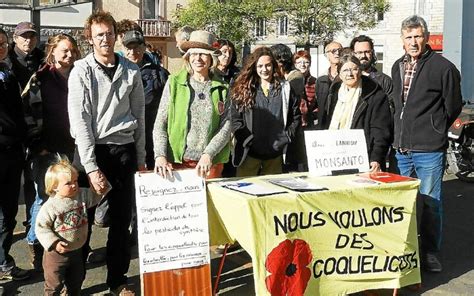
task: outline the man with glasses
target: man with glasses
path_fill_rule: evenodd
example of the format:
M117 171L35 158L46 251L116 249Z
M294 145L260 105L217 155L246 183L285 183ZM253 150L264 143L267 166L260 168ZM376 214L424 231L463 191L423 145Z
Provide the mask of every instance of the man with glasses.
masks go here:
M353 38L350 44L350 48L351 48L355 56L360 60L362 73L363 75L368 76L379 84L382 88L389 98L390 106L393 111L393 100L391 99L391 95L393 88L392 79L387 75L376 70L375 65L377 60L376 55L374 48L373 40L369 37L365 35L360 35L360 36Z
M433 51L428 44L429 36L428 28L424 19L416 15L406 18L401 24L401 37L405 54L395 62L392 68L393 89L395 110L394 119L394 138L393 147L397 149L396 156L401 175L418 177L421 181L417 203L418 229L420 237L421 267L428 271L435 272L442 272L442 267L438 255L441 246L442 232L442 185L448 142L447 135L448 129L462 110L462 101L460 83L460 73L452 63L442 56Z
M36 47L38 43L38 38L35 25L30 22L20 22L15 28L13 36L14 42L10 47L8 55L11 65L11 69L19 82L22 92L33 74L38 70L43 61L44 55L43 51ZM25 164L24 173L24 185L23 183L26 216L26 220L23 224L26 226L28 231L31 218L30 211L32 205L35 199L36 193L33 181L31 175L31 167L28 160ZM24 97L25 105L26 107L28 105L29 95ZM27 155L26 158L30 159L32 155Z
M36 47L38 43L38 38L35 25L30 22L21 22L15 28L13 36L14 42L11 47L9 53L9 57L12 64L12 70L19 81L21 87L24 88L31 77L39 68L43 60L44 54L41 50Z
M319 106L325 106L327 98L329 93L329 89L332 83L338 76L338 72L337 67L339 63L343 47L339 42L333 41L328 43L325 47L325 54L330 64L327 75L323 75L319 77L316 82L316 97ZM324 110L320 110L317 115L318 119L318 123L316 127L320 130L322 128L321 123L323 122Z
M77 62L71 72L68 84L69 91L68 105L71 133L75 140L78 155L92 187L99 193L107 192L109 184L113 187L108 194L110 225L108 234L106 259L107 269L107 284L112 295L135 295L127 286L127 276L131 257L130 250L130 234L128 229L131 219L131 209L133 205L134 185L133 179L135 171L145 169L145 107L144 92L138 66L114 52L116 25L114 18L108 12L96 11L86 19L84 34L94 51Z

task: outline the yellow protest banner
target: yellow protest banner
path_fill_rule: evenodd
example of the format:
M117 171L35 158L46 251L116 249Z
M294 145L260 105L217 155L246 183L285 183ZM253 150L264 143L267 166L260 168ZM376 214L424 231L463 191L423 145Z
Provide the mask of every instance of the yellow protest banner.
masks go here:
M208 183L209 211L216 211L210 215L211 242L216 243L237 240L252 257L256 295L339 295L377 288L396 288L420 282L420 264L418 250L415 209L415 202L419 181L400 182L394 183L360 182L360 177L346 176L309 178L307 179L330 190L310 192L295 192L287 189L287 193L258 197L223 188L217 183ZM267 186L277 186L266 182L261 178L247 178L244 182L252 182Z

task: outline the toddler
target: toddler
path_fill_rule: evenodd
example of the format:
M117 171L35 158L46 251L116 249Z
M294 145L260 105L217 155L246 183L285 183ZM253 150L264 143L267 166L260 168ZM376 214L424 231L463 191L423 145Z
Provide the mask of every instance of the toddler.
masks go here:
M45 188L49 198L40 209L36 222L36 234L40 243L44 248L43 268L45 282L44 287L45 295L59 295L65 286L69 295L80 295L81 288L85 273L85 268L81 249L87 239L88 229L87 209L97 204L102 197L95 193L92 188L79 188L77 183L78 177L78 172L67 159L59 159L57 163L50 166L45 174Z

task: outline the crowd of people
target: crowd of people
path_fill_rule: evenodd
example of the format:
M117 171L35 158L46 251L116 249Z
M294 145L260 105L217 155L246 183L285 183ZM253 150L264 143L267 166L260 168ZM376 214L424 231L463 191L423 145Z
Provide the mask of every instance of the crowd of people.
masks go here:
M45 295L58 295L66 290L69 295L79 295L85 275L85 263L91 255L89 244L95 206L106 193L108 202L109 228L106 250L107 283L113 295L134 295L127 285L127 274L130 262L130 247L137 239L133 175L138 171L153 170L164 178L172 176L174 170L192 168L203 178L255 176L307 170L303 130L316 129L363 129L366 139L371 172L389 170L421 179L418 203L419 229L422 267L435 273L443 269L438 257L441 242L442 208L441 189L447 143L447 130L461 110L460 74L453 64L431 49L428 44L429 32L425 21L417 15L406 18L401 24L401 37L405 53L393 66L391 78L375 69L376 56L372 39L367 36L356 36L346 49L337 41L329 41L323 49L330 65L326 75L317 78L310 75L311 57L308 51L300 50L293 54L288 46L281 44L257 47L238 68L235 46L230 40L220 39L206 31L185 27L176 33L177 47L182 55L184 66L179 72L171 74L161 66L160 56L150 52L140 26L129 20L116 21L108 12L96 11L85 21L84 34L92 52L82 57L74 38L66 33L49 37L44 54L37 47L39 37L33 23L23 22L16 26L11 44L6 32L0 28L0 183L3 189L0 210L0 279L21 280L28 278L31 273L17 267L10 255L22 173L27 211L27 242L30 248L32 269L45 274Z

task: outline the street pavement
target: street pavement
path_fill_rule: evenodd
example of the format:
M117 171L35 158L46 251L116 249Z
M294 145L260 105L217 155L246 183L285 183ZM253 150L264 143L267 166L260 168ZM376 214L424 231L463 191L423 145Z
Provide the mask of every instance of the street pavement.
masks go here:
M444 268L442 273L435 274L422 272L422 287L417 291L413 291L406 288L400 290L399 295L474 295L474 184L463 183L451 175L446 175L444 183L444 238L441 256ZM232 296L255 296L251 260L247 253L241 250L228 254L224 267L219 286L219 295ZM86 278L83 284L83 295L108 295L108 290L105 283L106 277L106 267L104 262L97 264L88 264ZM29 255L25 238L24 228L21 222L25 220L25 206L21 204L17 218L17 225L14 238L15 242L11 252L19 267L29 269ZM29 280L14 282L0 282L5 291L5 295L43 295L43 281L42 274L34 274ZM136 291L140 291L140 281L137 248L132 249L132 259L129 271L129 282ZM93 227L91 247L99 252L105 252L105 244L108 229ZM219 262L219 257L211 249L213 281ZM381 295L392 295L390 290L377 291Z

